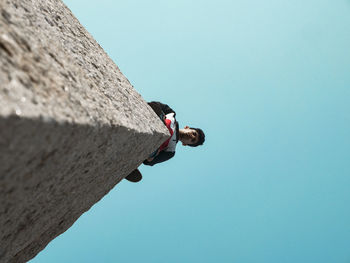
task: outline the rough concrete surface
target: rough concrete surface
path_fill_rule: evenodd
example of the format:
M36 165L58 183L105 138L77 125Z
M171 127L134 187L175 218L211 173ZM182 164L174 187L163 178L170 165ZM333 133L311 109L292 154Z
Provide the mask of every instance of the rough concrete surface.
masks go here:
M99 45L79 23L66 6L59 0L0 0L0 262L25 262L32 258L39 252L54 238L66 230L86 211L106 194L124 177L137 166L169 136L166 128Z

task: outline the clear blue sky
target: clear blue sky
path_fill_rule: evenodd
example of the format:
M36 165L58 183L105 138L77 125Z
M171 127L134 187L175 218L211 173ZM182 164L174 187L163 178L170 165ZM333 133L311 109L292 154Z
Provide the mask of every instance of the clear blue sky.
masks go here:
M145 100L157 100L167 103L176 111L180 126L201 126L206 133L206 145L196 149L178 146L176 156L168 162L152 167L140 167L145 179L139 185L123 181L73 225L70 229L53 241L31 263L52 262L164 262L307 263L350 263L350 36L350 0L273 0L159 1L65 0L75 15L106 51Z

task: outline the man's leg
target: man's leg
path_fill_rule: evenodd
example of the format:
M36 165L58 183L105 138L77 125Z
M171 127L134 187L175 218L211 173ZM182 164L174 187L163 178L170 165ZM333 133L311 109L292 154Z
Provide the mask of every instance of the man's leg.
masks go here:
M125 179L131 182L138 182L142 180L142 175L138 169L133 170L128 176L125 177ZM164 121L165 115L157 103L150 102L148 104L159 117L162 121ZM158 153L158 148L156 151L151 154L148 158L155 157Z
M136 182L134 183L141 181L142 179L142 175L138 169L136 169L133 171L127 176L124 178L131 182Z

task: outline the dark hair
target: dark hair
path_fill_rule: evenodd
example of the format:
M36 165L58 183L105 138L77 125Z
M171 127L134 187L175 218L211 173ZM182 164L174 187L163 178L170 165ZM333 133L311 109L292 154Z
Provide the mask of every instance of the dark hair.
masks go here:
M198 142L194 144L188 144L188 146L195 147L200 145L204 145L203 144L205 140L205 135L203 131L199 128L195 128L189 127L192 129L196 130L199 136L198 137Z

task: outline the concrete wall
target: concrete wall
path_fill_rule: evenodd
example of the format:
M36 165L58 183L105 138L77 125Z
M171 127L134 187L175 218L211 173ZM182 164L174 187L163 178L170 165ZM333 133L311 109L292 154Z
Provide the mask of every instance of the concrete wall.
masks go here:
M66 230L86 211L106 194L124 177L138 165L167 138L169 132L99 45L79 23L66 6L60 0L0 0L0 256L0 262L24 262L32 258L54 238Z

